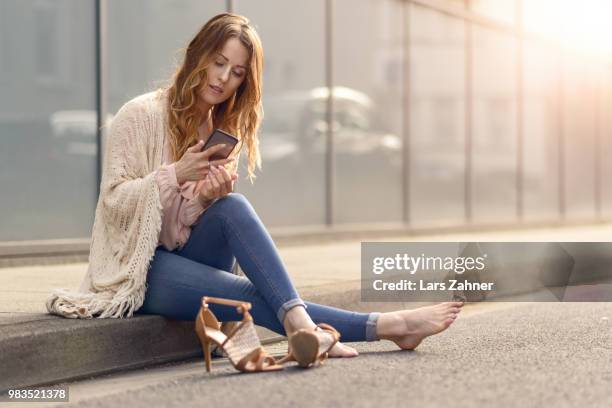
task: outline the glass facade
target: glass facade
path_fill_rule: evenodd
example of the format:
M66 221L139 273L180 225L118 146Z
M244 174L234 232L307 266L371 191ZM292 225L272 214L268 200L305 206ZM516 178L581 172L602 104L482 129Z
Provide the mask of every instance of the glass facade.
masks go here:
M604 67L600 72L600 87L602 91L600 94L598 114L598 131L600 146L598 158L601 165L601 176L599 180L598 187L601 192L600 198L601 202L601 216L609 219L612 215L612 160L607 159L612 156L612 115L607 113L612 111L612 67Z
M394 0L373 1L369 0L342 0L333 2L332 41L332 78L333 88L332 127L334 170L333 174L333 218L334 223L398 222L402 220L402 97L404 91L403 68L403 30L401 2Z
M545 43L524 44L522 80L522 145L521 150L522 158L523 216L527 220L557 219L559 212L560 177L559 170L559 157L561 120L560 107L560 74L557 68L561 62L558 50L550 49Z
M516 219L517 187L516 189L517 171L517 65L516 39L509 35L476 25L472 25L471 76L471 104L472 108L471 119L471 149L472 173L470 178L471 188L472 219L476 222L512 221Z
M595 168L596 114L594 82L592 67L582 61L566 56L563 65L563 116L564 172L566 181L565 186L565 215L569 218L592 218L595 214Z
M73 0L41 1L3 0L0 4L0 137L0 241L14 241L43 239L85 237L90 234L96 201L96 175L95 30L95 10L93 1Z
M259 1L234 1L234 11L247 16L256 27L264 45L264 118L260 130L260 151L262 158L262 168L253 184L246 178L246 161L242 159L239 181L236 185L236 190L248 197L262 220L267 226L319 225L325 223L325 178L326 142L325 126L326 122L325 79L325 5L323 0L311 1L288 0L280 2L276 0ZM305 21L309 21L307 29L302 29Z
M466 146L466 37L464 21L414 4L409 11L409 36L410 46L409 69L409 137L410 151L408 172L410 189L409 194L410 222L414 225L450 225L463 223L465 218L466 170L465 150Z
M468 0L470 7L476 14L507 24L514 24L516 21L516 14L517 0ZM534 0L527 0L528 3Z
M253 186L247 179L244 156L236 189L247 196L266 225L270 227L391 224L412 228L476 225L510 225L519 222L570 222L609 219L612 215L612 165L607 158L612 152L612 70L609 58L579 52L550 37L556 33L555 22L544 19L555 4L548 0L445 0L317 0L308 2L271 0L218 2L191 0L4 0L0 2L0 189L0 241L89 238L97 199L98 157L99 88L108 120L129 99L167 83L182 56L182 48L209 18L228 9L247 16L259 31L264 45L264 120L259 134L263 165ZM105 51L98 62L98 33ZM97 7L105 18L97 22Z

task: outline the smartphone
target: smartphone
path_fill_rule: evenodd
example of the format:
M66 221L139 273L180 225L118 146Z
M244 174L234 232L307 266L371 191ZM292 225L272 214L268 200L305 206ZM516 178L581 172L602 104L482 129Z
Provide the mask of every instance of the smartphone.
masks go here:
M226 147L210 156L209 161L217 160L221 160L227 158L231 153L238 142L237 138L224 131L219 129L215 129L213 133L208 139L203 147L201 151L203 151L213 146L225 143Z

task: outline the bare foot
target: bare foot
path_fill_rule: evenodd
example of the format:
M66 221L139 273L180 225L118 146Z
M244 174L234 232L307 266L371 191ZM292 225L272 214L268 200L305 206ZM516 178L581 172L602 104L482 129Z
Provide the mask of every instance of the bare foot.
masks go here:
M339 342L337 342L328 353L329 358L338 357L353 357L358 356L359 353L354 348Z
M423 307L411 310L404 310L386 313L382 313L378 319L377 328L377 334L379 338L393 341L402 349L411 350L417 347L424 338L441 332L447 328L453 323L461 309L463 302L446 302L435 305Z

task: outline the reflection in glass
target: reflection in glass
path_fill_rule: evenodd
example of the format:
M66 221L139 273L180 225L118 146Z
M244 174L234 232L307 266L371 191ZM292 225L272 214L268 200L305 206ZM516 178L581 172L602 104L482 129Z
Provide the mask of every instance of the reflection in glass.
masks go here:
M465 42L464 22L423 7L412 6L410 10L410 110L410 211L411 225L432 224L460 224L464 222L465 168Z
M612 157L612 113L612 82L612 69L602 69L599 79L601 86L599 96L600 105L598 111L598 118L600 126L599 135L601 143L600 155L601 171L601 177L600 184L602 191L601 200L602 198L602 215L608 218L612 216L612 160L609 159Z
M255 2L247 1L234 1L236 12L247 16L255 25L262 40L265 55L263 100L265 115L259 135L262 160L262 170L256 172L257 178L252 186L246 178L246 162L241 164L240 179L236 189L248 197L260 217L268 226L321 224L325 223L325 175L326 89L322 88L325 76L324 50L324 2L320 0L305 2L294 0L281 2L269 0Z
M517 103L516 88L516 44L515 39L505 34L473 25L473 70L472 137L472 214L475 222L493 222L513 220L516 216L516 204L517 200L516 183L517 166L516 139Z
M525 44L523 62L523 202L525 219L557 219L559 215L559 144L560 128L559 83L560 79L559 65L560 61L558 53L551 51L542 43Z
M333 122L335 166L334 211L333 218L335 223L385 222L402 220L402 140L402 96L403 84L402 65L403 57L402 40L403 36L402 2L387 0L383 1L365 0L357 1L342 0L333 2L333 63L334 103Z
M514 24L516 20L516 2L519 0L470 0L470 8L477 13L501 22L509 24ZM529 0L526 2L533 1Z
M0 241L66 238L84 238L90 235L96 201L96 162L95 151L96 125L95 104L94 33L92 26L94 15L94 1L74 0L53 1L3 0L0 5L0 82L2 89L0 96L0 187L2 194L0 205Z
M593 73L592 66L586 61L578 59L570 53L564 56L563 65L564 69L563 108L565 175L565 187L566 217L575 219L595 216L595 211L595 119L596 105L595 107L596 83Z

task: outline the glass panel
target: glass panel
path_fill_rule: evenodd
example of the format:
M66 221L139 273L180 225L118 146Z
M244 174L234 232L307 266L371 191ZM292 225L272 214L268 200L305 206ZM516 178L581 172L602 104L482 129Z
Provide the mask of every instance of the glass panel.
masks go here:
M516 43L514 39L504 34L473 25L473 106L472 129L472 150L473 154L472 195L471 199L474 221L484 221L491 222L514 220L516 215L516 124L517 118Z
M608 218L612 217L612 160L609 159L612 157L612 115L609 113L612 112L612 68L608 67L602 74L603 78L601 84L599 116L600 126L600 138L602 147L600 157L602 169L601 179L602 197L602 214Z
M304 2L296 0L284 1L265 0L256 2L248 1L235 1L235 12L246 15L255 25L262 40L265 54L264 71L264 120L259 134L262 159L262 169L253 185L247 180L242 180L236 189L248 197L262 220L268 225L292 225L323 224L325 220L325 127L326 109L324 93L325 73L324 48L325 50L324 4L322 0ZM308 29L294 29L303 26L307 21ZM246 167L240 174L241 179L246 175Z
M566 213L568 218L582 218L594 216L595 200L595 91L596 83L593 78L592 68L587 61L582 60L571 54L567 54L564 58L563 123L564 127L565 177L565 187Z
M465 45L465 24L462 20L451 18L438 12L418 6L410 6L410 110L410 200L411 224L463 224L465 215Z
M335 163L334 192L335 207L333 217L336 223L402 221L402 100L403 80L402 69L403 53L402 42L403 38L402 3L398 1L350 0L334 1L333 48L334 117L333 122Z
M570 0L522 0L524 26L527 31L539 34L562 43L568 48L593 55L601 56L608 58L612 51L612 43L609 39L612 34L610 19L612 12L612 2L604 0L583 0L578 3Z
M562 34L565 16L565 10L567 7L562 1L556 0L522 0L523 27L526 31L538 34L550 38L559 38ZM575 4L571 6L575 8Z
M33 1L25 0L3 0L0 4L0 82L2 89L0 96L0 187L2 194L0 205L0 241L89 237L91 229L96 200L96 147L95 80L94 1L74 0Z
M470 8L475 12L504 23L513 24L516 22L516 0L470 0Z
M559 56L557 52L551 51L541 44L525 44L523 65L524 69L523 78L523 191L524 219L557 219L559 215L559 152L560 122L559 105L560 89Z

